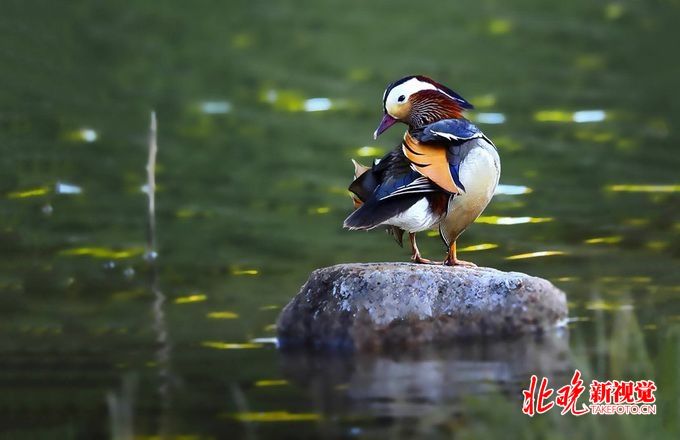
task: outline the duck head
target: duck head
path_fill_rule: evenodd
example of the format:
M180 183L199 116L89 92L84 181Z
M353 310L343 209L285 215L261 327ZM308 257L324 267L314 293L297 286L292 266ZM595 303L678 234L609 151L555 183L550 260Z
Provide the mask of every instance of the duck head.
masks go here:
M388 85L383 95L383 106L384 114L383 119L374 133L374 139L397 122L403 122L411 128L418 128L442 119L461 118L463 109L473 109L472 105L458 94L447 87L427 77L419 75L411 75L403 78Z

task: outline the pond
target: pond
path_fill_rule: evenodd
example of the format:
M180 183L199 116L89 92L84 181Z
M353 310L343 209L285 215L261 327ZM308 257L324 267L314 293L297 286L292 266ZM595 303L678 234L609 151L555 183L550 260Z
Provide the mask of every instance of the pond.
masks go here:
M546 437L677 438L680 427L680 142L677 44L680 4L676 1L634 2L436 1L308 1L152 2L132 1L127 5L79 0L60 5L5 1L0 19L0 345L0 433L6 438L413 438ZM501 189L485 212L459 240L460 257L478 264L545 277L567 292L570 310L568 331L540 339L468 344L375 356L283 355L275 349L275 318L313 269L342 262L406 261L410 255L382 232L348 232L340 225L353 206L346 190L352 175L351 157L367 164L399 143L402 129L392 129L374 142L371 135L381 116L381 96L386 83L412 72L426 74L459 92L477 107L469 115L497 145L502 161ZM655 379L657 416L560 416L556 410L532 419L521 413L522 393L532 373L549 377L553 386L566 384L577 367L586 379ZM156 210L157 260L145 260L147 236L146 160L150 110L159 116ZM436 234L421 234L423 256L442 259L445 252Z

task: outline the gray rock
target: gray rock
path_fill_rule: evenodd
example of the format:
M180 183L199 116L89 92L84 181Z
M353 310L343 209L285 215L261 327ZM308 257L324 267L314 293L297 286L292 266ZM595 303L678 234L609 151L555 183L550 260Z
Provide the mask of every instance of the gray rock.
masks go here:
M471 268L403 263L365 263L361 264L343 264L315 270L300 291L282 311L276 324L281 348L302 347L321 349L339 349L376 350L392 347L416 346L431 342L442 342L470 338L490 338L509 337L525 334L541 334L565 322L567 315L566 295L546 280L515 272L504 272L489 268Z

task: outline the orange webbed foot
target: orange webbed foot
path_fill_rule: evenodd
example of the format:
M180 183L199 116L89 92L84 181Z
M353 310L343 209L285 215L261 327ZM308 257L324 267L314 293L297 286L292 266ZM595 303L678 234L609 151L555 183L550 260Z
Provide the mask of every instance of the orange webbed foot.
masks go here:
M444 260L444 265L449 266L457 266L468 267L473 268L478 266L471 262L466 261L458 259L456 253L456 243L455 241L450 244L449 248L449 252L445 261Z
M442 262L439 262L431 260L424 258L419 255L415 255L411 257L412 262L419 264L428 264L433 265L442 264Z
M442 264L439 262L437 262L421 257L419 250L416 243L416 237L415 233L409 233L409 239L411 244L412 250L412 254L411 259L414 263L423 264Z
M474 268L479 266L474 263L462 260L455 258L456 259L451 259L447 258L443 263L444 265L449 266L458 266Z

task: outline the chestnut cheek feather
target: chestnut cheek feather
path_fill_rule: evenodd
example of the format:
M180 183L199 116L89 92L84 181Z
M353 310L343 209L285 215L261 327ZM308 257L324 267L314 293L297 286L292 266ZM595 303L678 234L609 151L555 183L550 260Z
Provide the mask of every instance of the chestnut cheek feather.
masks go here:
M435 90L426 90L414 94L411 98L413 102L408 120L410 125L414 127L420 127L442 119L456 119L462 117L462 109L459 103Z

